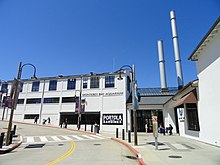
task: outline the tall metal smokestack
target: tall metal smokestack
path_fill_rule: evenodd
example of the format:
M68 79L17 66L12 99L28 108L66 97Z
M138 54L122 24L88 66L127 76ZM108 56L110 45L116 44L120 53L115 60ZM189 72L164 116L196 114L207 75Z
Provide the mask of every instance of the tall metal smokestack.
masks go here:
M174 49L175 57L176 69L178 81L178 89L181 89L183 86L183 76L182 72L181 61L179 53L178 37L177 33L176 24L175 12L173 11L170 12L170 17L172 30L172 34Z
M160 74L161 86L161 90L162 92L166 92L168 91L167 86L166 78L165 67L164 55L163 46L163 42L162 40L158 40L157 45L158 43L158 50L159 62Z

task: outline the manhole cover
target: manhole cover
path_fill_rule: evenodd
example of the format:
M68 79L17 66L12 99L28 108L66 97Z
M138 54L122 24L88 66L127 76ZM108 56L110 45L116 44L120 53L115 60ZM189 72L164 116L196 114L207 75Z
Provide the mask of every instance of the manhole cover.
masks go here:
M137 157L133 156L125 156L126 158L133 159L137 159Z
M182 158L182 156L174 155L171 155L167 157L171 158Z
M58 144L58 146L63 146L65 144Z
M93 144L97 146L100 145L102 144L100 144Z
M27 146L26 145L25 149L28 148L41 148L46 144L31 144Z

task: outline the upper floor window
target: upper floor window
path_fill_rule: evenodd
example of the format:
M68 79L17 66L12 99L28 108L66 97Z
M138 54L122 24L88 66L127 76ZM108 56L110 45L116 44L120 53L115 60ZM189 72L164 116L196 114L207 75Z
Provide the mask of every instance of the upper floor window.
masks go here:
M115 76L105 76L105 88L114 87L115 83Z
M88 84L88 79L89 78L85 77L83 79L83 87L84 89L87 88Z
M24 104L24 99L18 99L17 104Z
M29 98L28 100L27 98L26 104L40 104L41 102L41 98Z
M1 87L1 91L5 93L6 93L8 88L8 84L2 84Z
M75 97L63 97L62 99L62 103L70 103L75 102Z
M40 91L39 90L40 81L36 81L32 83L32 92L36 91Z
M59 103L59 97L54 97L52 98L44 98L44 103Z
M91 77L90 84L90 88L99 88L99 79L101 78L97 77Z
M76 83L76 79L68 79L67 90L74 89L75 89Z
M50 80L49 85L49 91L52 91L57 89L57 80Z
M24 91L23 90L23 83L21 81L20 86L20 92Z

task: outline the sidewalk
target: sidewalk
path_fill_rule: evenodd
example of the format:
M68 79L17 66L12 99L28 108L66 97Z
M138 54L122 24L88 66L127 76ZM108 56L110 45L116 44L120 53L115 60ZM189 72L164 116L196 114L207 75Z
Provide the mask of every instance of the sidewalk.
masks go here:
M12 144L11 144L8 146L5 145L5 139L2 147L1 149L0 147L0 154L4 154L10 152L15 149L19 146L21 145L22 141L22 137L19 135L15 135L12 140ZM5 132L4 139L6 138L7 126L8 123L6 122L1 122L0 134L1 132Z
M159 134L158 141L158 150L155 149L154 142L155 140L152 133L138 133L138 144L139 145L135 146L133 140L134 140L134 136L132 133L131 138L132 142L128 144L128 137L126 133L125 140L122 140L121 133L119 130L119 138L115 138L115 132L108 132L100 131L100 134L104 136L109 137L113 140L120 143L124 145L129 149L136 155L140 165L188 165L216 165L220 164L220 147L218 147L203 143L189 138L181 137L178 135L171 135L173 136ZM18 136L13 138L12 144L8 146L4 146L0 151L0 155L11 151L19 146L22 142L22 137ZM6 132L7 125L1 125L1 132ZM40 125L50 127L59 128L58 126L48 125ZM70 130L79 131L72 128L67 128ZM87 130L86 133L94 134ZM82 128L79 132L85 132ZM1 124L6 124L6 122L1 122ZM24 123L27 124L29 123Z
M220 148L218 147L203 143L189 138L181 137L178 135L171 135L173 136L159 134L158 141L158 150L155 150L154 144L155 140L152 133L138 133L138 145L134 147L134 142L128 143L127 137L126 135L126 140L120 140L123 138L119 137L118 139L124 143L129 144L132 148L136 150L139 155L147 165L202 165L216 165L220 164ZM102 135L114 137L114 134L110 134L103 131ZM132 135L132 141L133 139L133 133ZM120 134L119 132L119 136L121 136Z

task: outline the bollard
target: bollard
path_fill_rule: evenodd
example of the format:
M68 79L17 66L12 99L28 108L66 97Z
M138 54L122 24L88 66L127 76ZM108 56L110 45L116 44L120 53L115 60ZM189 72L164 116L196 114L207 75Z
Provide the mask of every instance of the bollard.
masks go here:
M86 130L86 123L85 125L85 132Z
M128 134L128 142L131 143L131 131L129 129Z
M118 138L118 128L116 128L116 138Z
M93 125L91 125L91 132L93 132Z
M2 132L0 138L0 148L2 148L4 140L4 134L6 133Z
M125 131L126 130L122 129L122 140L125 140Z
M10 138L9 136L10 140L9 138L9 144L12 144L13 135L13 131L10 131Z
M14 124L13 135L15 135L16 131L16 124L15 126Z

